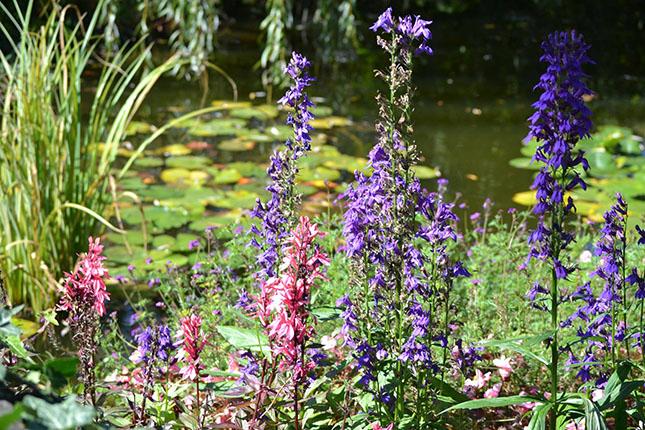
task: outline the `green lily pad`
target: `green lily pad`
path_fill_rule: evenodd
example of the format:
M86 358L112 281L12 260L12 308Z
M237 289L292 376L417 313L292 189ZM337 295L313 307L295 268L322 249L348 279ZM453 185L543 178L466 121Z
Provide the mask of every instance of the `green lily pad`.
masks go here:
M509 165L513 167L521 169L538 170L540 169L540 165L538 163L534 162L529 158L523 157L519 157L521 158L516 158L509 161Z
M145 188L146 184L142 180L140 177L131 177L129 178L124 178L119 181L119 185L124 189L132 191L137 191Z
M178 198L183 195L183 191L175 188L169 187L166 185L151 185L144 189L138 191L137 194L145 200L162 200Z
M153 151L154 154L168 156L178 156L187 155L193 152L189 148L184 145L180 144L172 144L170 145L164 146Z
M125 244L126 240L129 245L143 245L144 239L143 232L140 230L128 230L125 235L120 234L111 232L107 234L107 239L116 244L120 245Z
M213 177L213 183L218 185L227 184L233 184L238 182L242 177L239 171L233 168L228 167L221 170L217 169L210 169L209 171Z
M204 137L207 136L214 136L235 135L239 129L246 127L246 121L238 118L229 118L227 119L216 119L195 125L189 128L188 131L191 135Z
M293 136L293 129L291 126L283 125L276 125L271 127L266 130L266 134L270 136L274 140L283 141Z
M218 145L218 147L220 150L232 152L240 152L252 150L255 147L256 143L255 141L244 138L236 137L238 138L229 139L221 141Z
M189 226L190 230L202 232L208 227L221 227L233 224L238 220L239 220L242 215L241 211L232 210L227 212L223 212L221 215L217 215L211 216L194 221Z
M166 160L166 166L172 168L182 168L192 170L196 169L200 169L211 164L211 159L207 157L203 156L174 156L176 157L171 157Z
M279 114L278 110L275 106L266 104L262 105L250 107L246 107L233 109L229 111L229 115L236 118L248 119L253 118L257 118L262 120L266 120L276 118Z
M159 249L170 249L175 241L175 238L169 235L159 235L154 237L152 241L152 244L154 248Z
M298 176L300 180L304 182L317 181L337 181L340 177L340 173L336 170L335 170L320 166L312 169L305 168L301 169Z
M152 132L156 130L155 126L145 122L139 121L131 121L128 125L126 129L126 136L131 136L137 134L143 134Z
M438 168L433 168L425 166L420 166L420 165L413 168L416 176L420 179L431 179L439 177L441 173Z
M313 113L316 118L320 118L332 115L333 111L331 107L319 105L317 105L312 108L309 110Z
M135 160L134 165L138 167L145 168L153 168L160 167L164 165L164 160L159 158L153 157L140 157Z
M165 183L177 186L199 186L203 184L207 181L209 176L208 173L198 170L190 170L182 168L170 168L161 172L160 177Z
M187 210L183 208L174 208L163 206L153 206L145 208L145 213L146 219L152 223L156 227L163 231L170 229L178 228L189 222L190 218Z
M244 177L265 178L266 176L266 167L257 164L252 162L232 162L227 165L228 168L235 169Z
M214 107L219 107L225 109L237 109L250 107L252 106L251 102L247 101L241 101L219 100L215 100L210 103Z
M335 127L339 127L348 126L352 124L351 120L347 118L338 116L328 116L323 118L317 118L311 121L310 123L314 129L330 129Z
M171 246L171 249L176 252L180 252L184 253L189 252L189 244L194 240L198 239L199 241L200 237L193 234L183 233L179 233L176 238L174 242Z
M217 199L212 202L213 206L226 209L237 209L235 208L250 209L256 205L256 200L259 196L258 194L245 190L235 189L237 190L230 190L226 191Z

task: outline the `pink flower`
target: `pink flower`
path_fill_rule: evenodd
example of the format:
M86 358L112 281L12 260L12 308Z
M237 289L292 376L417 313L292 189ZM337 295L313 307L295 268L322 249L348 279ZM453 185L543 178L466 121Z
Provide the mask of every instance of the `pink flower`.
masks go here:
M503 354L502 357L493 360L493 364L498 368L498 371L501 377L505 380L512 374L513 370L511 363L511 359L509 358L507 359Z
M468 378L464 383L464 387L471 387L476 389L480 389L484 388L491 378L491 374L492 373L488 372L484 375L481 370L477 369L475 371L475 375L472 379Z
M382 427L379 422L375 422L371 424L372 428L372 430L393 430L394 423L390 423L387 427Z
M201 332L202 319L197 315L193 314L181 319L181 347L177 355L177 362L186 364L178 371L183 378L191 381L197 379L202 368L200 361L200 355L206 343L206 338Z
M105 302L109 300L109 294L106 289L105 280L110 278L108 272L103 266L103 261L107 258L102 255L103 247L100 243L100 239L89 237L88 242L89 242L88 253L81 255L81 259L73 273L67 273L66 278L58 308L73 313L79 312L87 306L94 309L96 313L100 316L104 315L106 311Z
M488 389L484 394L484 398L485 398L489 399L498 397L501 390L502 384L503 383L495 383L492 388Z
M294 229L284 249L284 256L280 269L280 276L268 279L263 283L260 295L257 299L257 315L272 343L273 354L282 357L280 364L281 369L292 367L294 379L300 379L315 365L302 353L304 344L314 335L314 327L308 322L311 290L317 278L324 278L322 268L329 263L329 259L313 245L315 238L323 236L316 225L311 224L308 217L301 217L298 224Z

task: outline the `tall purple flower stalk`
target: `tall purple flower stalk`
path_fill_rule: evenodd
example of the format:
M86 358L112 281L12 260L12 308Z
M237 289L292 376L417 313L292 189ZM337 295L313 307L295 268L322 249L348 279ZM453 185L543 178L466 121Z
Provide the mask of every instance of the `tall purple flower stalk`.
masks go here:
M587 188L578 169L579 165L586 171L589 167L583 152L575 149L577 142L588 136L592 125L590 118L591 113L584 103L583 96L591 94L584 81L586 76L581 67L592 61L587 57L588 46L576 31L551 33L542 44L543 53L540 60L548 65L535 88L542 92L538 101L533 104L535 112L529 119L529 137L537 140L538 146L533 159L542 164L532 186L536 191L537 202L534 211L538 218L537 226L528 239L531 247L529 258L537 258L546 262L551 268L550 308L553 336L550 341L551 351L551 383L552 401L550 425L554 430L559 412L558 398L558 364L560 352L558 342L559 319L558 308L560 297L558 282L567 277L574 270L563 258L563 252L575 237L566 224L568 216L575 208L571 197L565 198L565 193L578 187ZM536 284L529 295L534 297L548 289Z
M356 171L356 182L343 196L346 203L343 232L346 240L345 250L352 264L351 294L338 300L344 322L341 332L347 345L353 349L357 367L361 373L361 385L377 399L379 419L399 422L409 404L405 390L416 396L418 409L427 404L427 380L448 359L444 351L443 362L434 357L433 348L447 349L449 310L449 293L453 278L469 274L461 265L450 260L446 245L457 237L452 227L457 220L451 204L444 201L443 192L430 193L423 189L413 170L419 159L419 153L412 137L413 131L411 120L413 88L411 80L414 55L431 54L429 22L417 16L395 17L389 7L370 28L378 34L377 42L391 57L388 71L375 73L388 85L389 94L378 94L379 118L376 124L378 140L369 154L370 175ZM423 419L423 411L417 410L417 420ZM443 191L446 183L442 181L439 187ZM392 378L382 386L384 379ZM417 390L410 390L412 384Z
M282 150L274 152L270 159L270 165L267 171L269 183L266 189L272 194L268 202L262 203L259 198L251 216L260 219L260 225L252 227L251 231L256 236L252 240L252 244L262 251L257 260L260 267L259 278L275 277L282 243L297 220L296 214L301 198L295 191L295 178L298 171L296 163L311 148L310 125L313 115L309 110L313 105L305 91L314 79L307 72L311 62L297 52L293 52L291 59L285 70L294 82L278 102L283 106L291 110L286 122L293 127L293 137L286 141Z
M578 288L572 298L582 302L565 324L577 320L581 322L577 332L579 338L587 344L584 355L579 361L574 356L570 361L579 365L579 371L577 375L585 383L596 376L596 386L603 386L607 379L608 373L616 368L619 352L617 346L623 341L628 358L630 353L630 338L637 338L641 349L642 318L639 330L630 336L631 329L628 325L628 315L631 305L631 294L628 289L631 284L637 287L632 297L640 301L642 314L642 299L645 299L645 286L636 268L629 273L626 254L628 206L619 192L616 196L616 202L604 215L604 225L601 231L601 236L595 247L595 253L600 259L598 266L591 276L602 280L603 288L599 295L595 295L589 282Z
M152 396L152 392L156 379L168 372L175 347L172 340L171 332L168 326L164 325L155 325L147 327L136 335L137 347L130 359L136 364L140 364L142 370L143 384L142 403L138 411L135 408L135 423L145 423L146 402Z

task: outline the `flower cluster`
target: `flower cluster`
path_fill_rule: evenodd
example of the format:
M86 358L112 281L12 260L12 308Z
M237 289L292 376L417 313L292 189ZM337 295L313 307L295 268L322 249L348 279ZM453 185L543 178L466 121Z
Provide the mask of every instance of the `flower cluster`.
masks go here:
M533 211L539 218L537 227L530 236L532 247L530 257L552 260L558 279L566 278L572 269L565 266L559 259L559 254L573 239L573 235L565 230L564 219L574 208L573 200L569 197L565 200L565 193L577 187L587 188L576 167L581 166L586 171L589 167L582 151L574 151L578 141L588 136L592 125L590 118L591 113L584 103L583 97L592 93L584 82L585 74L582 69L584 65L591 62L586 53L589 48L584 42L582 36L573 31L552 33L542 45L543 53L541 60L547 64L547 70L541 77L535 88L542 91L539 100L532 105L536 111L529 119L529 134L526 138L533 138L539 143L533 159L543 163L531 187L536 190L536 205ZM549 224L547 222L551 214L555 215Z
M73 273L67 273L62 297L59 304L59 309L68 311L72 314L88 311L88 307L93 309L98 316L103 316L106 311L105 302L109 300L109 294L106 289L105 280L109 278L108 270L103 266L103 261L107 258L102 255L103 249L99 238L94 239L90 236L88 249L87 253L83 255L76 269Z
M143 367L144 376L154 378L153 372L155 367L159 364L168 363L171 357L175 347L172 341L171 331L167 325L154 325L145 328L136 335L137 347L130 359L136 364L141 364Z
M251 243L263 252L258 258L260 269L259 277L274 276L276 272L281 246L291 227L295 222L295 212L301 198L294 191L295 179L297 172L296 161L310 149L311 140L310 133L313 116L309 109L313 106L305 91L314 79L308 75L307 70L310 66L310 62L303 56L293 51L291 60L285 69L285 73L293 79L293 84L279 101L282 105L291 109L286 122L293 127L294 134L293 138L286 141L284 150L273 153L270 159L270 165L267 171L270 181L267 190L272 196L265 204L258 200L251 215L261 221L261 225L252 227L251 231L258 239L254 238Z
M447 352L441 364L433 358L433 347L447 350L450 308L450 293L454 278L470 275L460 263L451 260L447 244L457 238L454 226L458 220L445 196L447 181L439 179L438 192L427 192L413 172L420 157L412 137L413 128L409 121L413 91L411 80L413 53L432 53L428 45L430 37L429 22L418 17L394 17L388 8L371 28L379 33L378 44L390 53L392 61L387 73L376 72L389 86L389 96L378 95L379 117L376 126L378 140L369 154L370 175L356 172L356 182L341 196L346 203L343 231L346 242L344 251L352 260L352 294L338 300L344 322L341 332L345 344L354 349L355 364L361 373L360 383L388 408L402 409L404 400L401 388L395 394L382 387L378 392L370 387L386 369L399 369L395 377L402 387L406 375L414 375L416 388L421 392L429 376L447 363ZM401 363L406 363L408 370L401 370Z
M603 369L599 360L600 357L611 358L615 361L617 344L628 339L627 315L629 308L629 295L627 291L628 285L636 285L637 289L634 295L636 299L645 298L645 286L635 267L628 276L626 256L628 206L621 194L616 193L616 202L604 215L604 223L600 237L595 247L595 253L600 259L598 266L591 276L603 280L602 292L596 297L589 282L577 288L571 298L582 303L562 325L569 325L578 319L582 323L577 332L578 336L587 344L584 355L581 360L577 360L572 353L569 362L579 365L578 377L585 382L591 380L594 375L592 371L594 367L598 369L596 385L600 386L606 381L608 369ZM635 334L639 338L640 343L640 334Z
M185 364L181 368L179 372L183 378L191 381L198 380L200 376L200 372L203 367L200 361L200 355L206 344L206 336L201 332L202 318L194 313L189 316L185 317L180 320L180 334L181 338L179 351L177 355L177 362Z
M66 274L66 278L58 308L69 312L68 320L78 352L80 364L79 369L80 377L84 385L84 395L85 401L95 405L95 372L96 338L99 327L99 317L105 314L106 310L105 303L109 298L105 283L109 276L108 272L103 265L105 258L102 254L103 248L99 238L89 237L87 253L83 254L74 272Z
M430 56L433 52L428 44L432 36L428 27L433 21L424 20L418 16L393 17L392 13L392 7L385 10L378 18L376 22L369 28L375 32L381 31L387 34L393 33L398 35L401 39L400 43L406 46L410 46L415 42L419 44L413 48L416 55L424 53Z
M323 277L323 267L329 263L328 259L314 244L315 238L323 236L316 225L311 223L307 217L301 217L299 223L294 229L285 246L283 261L280 267L280 276L270 278L263 283L257 306L259 320L266 329L275 355L281 357L280 370L291 369L294 381L300 381L315 365L304 353L306 343L313 335L314 329L309 320L309 306L312 287L317 279Z

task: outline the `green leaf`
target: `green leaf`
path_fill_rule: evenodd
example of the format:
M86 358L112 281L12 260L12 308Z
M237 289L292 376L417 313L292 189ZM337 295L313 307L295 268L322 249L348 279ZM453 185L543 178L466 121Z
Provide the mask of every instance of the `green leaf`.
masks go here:
M24 306L19 306L10 309L8 308L0 308L0 339L6 336L20 336L21 330L13 324L12 319L22 308Z
M25 348L19 336L12 335L4 338L0 343L4 343L8 347L11 352L20 358L25 359L31 361L28 351Z
M607 427L601 412L597 405L589 399L584 398L585 418L585 430L607 430Z
M14 428L11 424L17 423L21 419L24 409L23 405L19 403L13 406L12 410L0 416L0 429L9 429ZM15 427L16 428L20 427Z
M539 399L532 397L515 395L517 396L502 397L487 399L476 399L460 403L442 411L441 414L454 410L458 410L465 409L470 410L488 408L495 408L521 404L523 403L540 401Z
M483 346L496 348L510 350L517 352L527 357L529 357L545 365L549 364L548 360L534 353L513 341L497 340L493 340L489 341L480 342Z
M82 405L76 401L75 397L71 396L59 403L49 403L42 399L28 395L23 400L23 404L26 409L23 418L37 423L51 430L66 430L90 424L94 418L95 412L91 407Z
M237 349L242 349L254 351L260 351L268 352L268 338L258 329L250 329L231 326L217 326L216 329L226 340L230 344Z
M545 403L535 407L532 412L531 419L528 426L527 430L546 430L546 418L550 410L554 403Z

